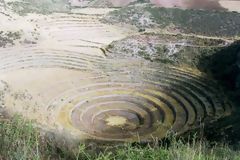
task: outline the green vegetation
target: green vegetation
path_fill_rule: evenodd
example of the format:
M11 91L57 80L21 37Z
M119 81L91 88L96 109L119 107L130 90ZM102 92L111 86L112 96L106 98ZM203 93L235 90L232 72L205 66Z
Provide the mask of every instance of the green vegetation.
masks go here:
M14 45L14 41L21 38L21 34L18 32L6 32L0 31L0 47L4 47L9 44L12 45Z
M107 16L105 17L105 21L112 23L123 23L135 25L139 28L154 28L152 27L159 28L169 30L169 28L172 33L174 31L184 33L188 33L211 36L227 36L225 37L240 36L240 14L236 12L213 11L193 10L185 10L173 8L169 9L170 8L159 8L149 5L135 5L127 7L112 12Z
M55 12L68 12L70 11L70 7L66 0L40 0L42 1L36 0L21 0L23 1L18 1L8 2L7 5L11 7L13 10L15 12L21 15L25 15L28 13L34 13L47 14Z
M217 36L231 36L240 35L239 29L240 15L240 14L231 12L214 11L192 10L171 9L161 8L162 9L149 7L145 9L149 12L150 12L153 17L154 21L164 27L165 26L166 27L172 24L177 28L181 30L185 33L190 33L206 35Z
M116 147L115 149L107 149L96 152L91 152L88 148L83 145L79 145L79 147L75 149L67 149L67 147L58 147L52 140L51 142L49 138L45 138L38 130L34 128L33 123L25 120L18 116L17 116L10 121L8 120L1 120L0 127L0 159L19 159L23 160L28 159L74 159L89 160L93 159L104 160L116 160L120 159L125 160L125 159L132 160L177 160L236 160L240 160L240 152L232 150L228 146L224 145L212 145L202 140L203 141L192 140L188 142L174 138L171 138L170 144L162 143L157 143L154 145L133 145L127 144L120 147Z

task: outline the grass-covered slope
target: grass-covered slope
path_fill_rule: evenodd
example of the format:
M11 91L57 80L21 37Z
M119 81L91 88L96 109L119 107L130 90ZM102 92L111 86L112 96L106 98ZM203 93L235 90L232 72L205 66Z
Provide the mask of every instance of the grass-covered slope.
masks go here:
M55 12L69 12L70 10L70 5L67 0L22 0L18 1L14 1L6 3L6 5L10 7L15 12L21 15L24 15L28 13L34 13L47 14Z
M33 123L25 120L19 117L15 117L12 121L7 121L1 120L0 127L0 159L24 160L31 159L37 160L44 159L49 159L88 160L150 160L220 160L240 160L240 152L232 150L230 146L217 144L211 144L205 141L201 140L197 140L185 141L174 138L171 137L170 144L162 143L157 143L153 145L146 145L142 146L138 145L132 145L128 144L110 149L98 150L98 151L92 147L84 145L79 144L79 147L69 149L71 148L57 145L52 141L45 139L43 135L34 127Z
M189 33L202 35L213 36L228 36L226 37L235 36L240 36L240 14L236 12L213 11L193 10L185 10L173 8L172 9L162 8L158 8L150 5L142 4L140 5L134 5L117 10L112 12L104 18L104 22L115 23L123 23L135 25L139 28L152 28L170 30L168 31L174 32Z

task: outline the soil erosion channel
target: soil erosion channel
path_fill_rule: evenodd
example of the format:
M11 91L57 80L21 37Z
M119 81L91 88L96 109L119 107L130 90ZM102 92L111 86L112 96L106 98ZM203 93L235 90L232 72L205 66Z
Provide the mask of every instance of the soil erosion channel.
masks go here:
M62 135L75 138L80 141L91 140L110 142L120 142L149 141L154 137L163 138L170 129L180 134L199 126L201 121L211 122L231 114L231 106L218 88L216 83L198 70L176 67L150 62L137 58L120 58L108 57L102 47L114 41L136 33L132 30L104 24L99 19L103 16L97 8L92 15L92 9L82 9L82 15L80 10L74 14L55 13L47 16L43 15L31 15L25 16L26 21L32 24L40 34L37 43L28 43L0 49L0 85L1 95L0 100L5 111L11 114L19 113L28 118L36 120L44 129Z

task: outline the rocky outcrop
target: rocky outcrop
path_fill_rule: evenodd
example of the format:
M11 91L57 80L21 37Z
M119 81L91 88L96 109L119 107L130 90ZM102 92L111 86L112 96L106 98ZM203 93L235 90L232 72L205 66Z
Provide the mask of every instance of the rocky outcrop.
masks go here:
M143 58L150 61L155 62L161 62L168 63L176 65L187 65L191 67L196 67L198 64L202 56L212 55L218 50L220 50L227 45L231 43L222 39L203 38L191 36L184 36L179 34L173 35L149 33L145 33L140 35L131 36L121 40L113 42L105 49L111 53L107 54L110 56L122 58L122 57L135 58Z

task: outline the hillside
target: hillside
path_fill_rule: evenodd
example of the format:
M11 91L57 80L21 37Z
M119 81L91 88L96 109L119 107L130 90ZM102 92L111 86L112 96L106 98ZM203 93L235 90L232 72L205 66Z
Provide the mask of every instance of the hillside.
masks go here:
M70 12L70 5L67 0L53 0L55 1L49 0L40 0L42 1L34 0L22 0L18 1L10 0L8 3L8 0L6 0L5 4L15 12L21 15L25 15L28 13L32 13L49 14L55 12Z
M209 36L217 36L232 37L240 35L240 14L236 12L213 11L193 10L183 10L174 8L170 9L154 7L154 6L147 4L139 4L117 10L112 12L105 16L103 21L112 24L130 24L140 29L158 29L163 31L167 31L173 33L178 33L195 34Z

